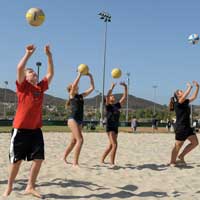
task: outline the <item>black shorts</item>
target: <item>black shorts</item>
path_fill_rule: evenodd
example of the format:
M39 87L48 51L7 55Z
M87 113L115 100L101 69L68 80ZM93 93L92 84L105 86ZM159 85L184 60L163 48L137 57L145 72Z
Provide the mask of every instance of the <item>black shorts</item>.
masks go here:
M118 127L110 126L106 126L106 132L115 132L113 133L118 134Z
M70 117L69 116L68 120L73 119L79 126L82 125L83 125L83 120L78 119Z
M29 161L37 159L41 159L44 160L44 144L43 135L41 129L33 129L35 130L29 129L13 129L11 133L11 141L10 145L9 158L11 163L15 163L20 160L25 160Z
M179 141L184 141L190 136L195 135L195 132L193 128L189 127L187 128L179 128L177 129L176 127L175 132L175 139Z

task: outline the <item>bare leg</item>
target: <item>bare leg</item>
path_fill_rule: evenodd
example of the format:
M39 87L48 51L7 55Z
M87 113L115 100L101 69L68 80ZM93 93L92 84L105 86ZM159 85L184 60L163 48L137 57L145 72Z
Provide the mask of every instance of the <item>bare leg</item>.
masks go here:
M101 163L104 163L104 161L107 156L110 152L112 148L111 139L110 141L109 133L107 133L109 140L109 144L105 151L104 151L103 155L101 159Z
M184 142L185 141L180 141L176 140L174 148L172 150L171 155L171 159L170 164L174 164L175 165L176 164L176 160L179 152Z
M178 156L181 161L185 162L184 159L185 155L187 154L197 146L198 146L198 139L196 135L191 135L193 136L189 136L188 139L190 142L184 149L182 153Z
M79 165L78 162L80 154L81 148L83 143L82 128L82 127L77 124L75 120L71 119L68 122L69 128L71 129L73 137L75 138L76 142L75 147L74 145L75 152L74 157L73 166L77 166Z
M76 143L76 140L73 136L73 134L70 142L70 143L67 147L64 153L63 159L68 165L69 162L67 160L68 155L70 154L74 147Z
M79 166L78 160L79 160L80 153L83 143L82 128L82 126L80 125L77 127L79 128L79 132L76 133L78 133L75 137L77 142L75 146L75 155L74 153L75 157L74 161L73 166Z
M114 165L115 163L115 159L117 148L117 144L118 146L117 141L117 134L113 132L110 132L109 135L111 141L112 147L110 157L111 155L110 160L111 158L111 164Z
M43 198L42 197L35 189L35 183L42 164L43 160L35 159L37 160L33 160L33 162L31 168L29 180L24 194L30 194L39 198Z
M8 181L7 187L3 195L4 196L9 196L12 191L14 181L18 173L20 166L22 162L21 160L15 163L11 164L10 169L10 171Z

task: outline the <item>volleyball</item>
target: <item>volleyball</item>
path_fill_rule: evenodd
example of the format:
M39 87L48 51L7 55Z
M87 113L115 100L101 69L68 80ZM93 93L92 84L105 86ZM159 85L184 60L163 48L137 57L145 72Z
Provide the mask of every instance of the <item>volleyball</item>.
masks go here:
M188 38L189 43L190 43L194 45L198 43L199 41L199 35L197 34L191 34Z
M78 72L83 75L87 75L89 73L89 69L88 65L84 64L80 64L78 67Z
M122 73L120 69L118 68L114 68L111 73L112 77L115 78L120 78Z
M37 8L31 8L27 11L26 15L26 19L28 23L32 26L38 26L42 25L45 19L45 15L43 11L41 9Z

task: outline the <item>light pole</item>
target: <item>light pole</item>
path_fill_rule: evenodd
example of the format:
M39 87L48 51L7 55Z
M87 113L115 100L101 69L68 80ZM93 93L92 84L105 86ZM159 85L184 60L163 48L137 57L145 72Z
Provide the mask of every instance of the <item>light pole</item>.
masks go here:
M4 119L6 119L6 95L8 83L8 81L4 81L5 86L4 91Z
M106 59L106 55L107 39L107 23L110 22L111 22L111 15L109 13L105 12L100 12L99 15L100 15L100 19L103 20L104 20L105 24L104 42L104 56L103 71L103 77L102 82L103 80L102 87L102 92L101 107L101 117L100 122L101 120L101 124L103 127L104 111L104 95L105 79L105 73Z
M130 78L130 72L128 72L126 73L127 77L127 87L128 89L127 94L127 98L126 111L126 122L128 122L129 106L129 92Z
M156 99L156 93L157 85L154 85L152 86L154 90L154 103L153 112L153 116L155 116L156 112L156 107L155 103Z
M41 62L36 62L37 69L38 81L39 83L39 76L40 68L42 64Z
M100 93L100 91L99 90L95 90L96 94L97 94L96 97L95 108L97 114L97 108L98 100L98 96Z
M95 90L95 91L97 94L96 98L96 102L95 105L96 103L95 108L95 112L96 114L95 117L97 121L97 112L98 108L97 110L98 102L98 96L100 95L100 91L99 90ZM100 109L101 109L101 108L100 107Z

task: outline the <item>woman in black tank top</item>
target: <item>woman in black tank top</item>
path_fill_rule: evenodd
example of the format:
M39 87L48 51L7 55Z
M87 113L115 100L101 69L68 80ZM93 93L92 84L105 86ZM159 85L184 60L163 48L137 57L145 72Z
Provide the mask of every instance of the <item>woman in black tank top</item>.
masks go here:
M83 111L84 103L84 97L88 96L94 89L94 81L92 76L89 72L87 75L89 77L90 81L90 88L81 94L78 93L78 85L82 74L78 74L78 75L74 82L68 86L69 98L67 102L67 107L69 110L69 112L68 125L72 133L72 137L70 142L65 151L64 154L63 160L67 163L68 163L67 158L71 151L75 148L75 153L74 157L73 166L79 166L78 162L81 149L83 142L82 129L83 117L84 109Z
M101 163L104 163L104 161L108 154L110 153L110 161L112 166L116 165L115 164L115 159L117 148L117 139L119 122L120 114L120 109L122 104L124 104L127 96L127 85L123 82L121 82L120 85L122 85L124 88L124 93L120 100L116 104L114 94L113 96L112 92L116 84L112 83L111 88L108 92L107 96L106 97L106 122L106 131L108 136L109 142L109 144L104 153L101 159Z
M189 103L195 100L197 97L199 89L199 84L195 81L193 81L193 86L194 84L196 88L192 96L188 98L188 96L190 93L192 89L192 85L189 83L187 83L187 89L184 93L182 90L177 90L174 94L174 95L171 99L169 106L170 107L170 111L175 111L176 115L175 132L175 145L173 149L172 149L170 165L174 166L179 163L184 164L186 164L184 159L185 155L189 153L192 150L198 145L198 139L194 131L191 127L190 122L190 110ZM184 142L187 138L190 142L184 149L180 155L179 152L184 143ZM176 160L178 156L179 160Z

